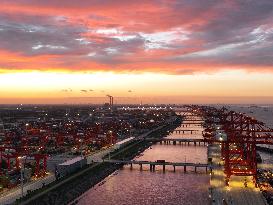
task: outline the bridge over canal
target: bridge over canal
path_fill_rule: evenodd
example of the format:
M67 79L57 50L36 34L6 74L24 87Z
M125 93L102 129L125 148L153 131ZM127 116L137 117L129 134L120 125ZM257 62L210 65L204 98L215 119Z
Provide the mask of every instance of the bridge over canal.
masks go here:
M168 166L173 166L174 173L176 171L176 167L184 167L184 172L188 171L187 170L187 167L193 167L196 174L197 172L197 168L204 168L207 174L208 170L211 172L213 167L212 166L211 164L203 163L196 163L178 162L168 162L164 160L149 161L145 161L127 160L120 160L108 159L104 159L103 162L118 164L127 165L125 164L130 164L130 168L132 169L134 164L135 165L139 165L140 166L140 170L142 170L144 164L145 165L150 165L150 171L155 171L156 166L162 166L163 168L163 172L165 172L165 167Z
M198 145L206 145L209 143L206 140L202 139L183 139L167 138L160 138L162 139L156 138L146 138L143 140L153 142L160 142L158 143L163 144L161 143L169 145L171 144L175 145L180 144L178 145L186 144L184 145L188 144L186 145L194 144L195 146Z

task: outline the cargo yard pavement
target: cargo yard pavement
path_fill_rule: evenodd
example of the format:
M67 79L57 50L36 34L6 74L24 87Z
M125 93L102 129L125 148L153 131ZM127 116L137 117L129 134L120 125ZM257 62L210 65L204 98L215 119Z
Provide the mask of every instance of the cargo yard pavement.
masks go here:
M244 187L243 180L244 182L245 177L235 176L237 177L231 177L229 188L225 186L225 177L223 168L220 157L221 150L219 144L213 144L208 146L208 151L209 157L213 158L212 159L212 164L215 166L211 175L210 184L211 188L210 189L211 195L212 205L221 205L225 204L230 205L267 205L267 203L261 192L259 188L255 188L255 186L250 177L247 177L247 187Z

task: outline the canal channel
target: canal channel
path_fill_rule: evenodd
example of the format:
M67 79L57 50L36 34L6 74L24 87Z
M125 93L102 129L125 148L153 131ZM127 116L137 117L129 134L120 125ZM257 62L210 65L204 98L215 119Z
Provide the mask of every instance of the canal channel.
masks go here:
M205 173L204 169L197 170L197 173L194 172L194 168L187 168L187 172L185 173L182 167L177 167L175 173L172 167L166 166L166 170L164 173L161 166L156 167L156 172L150 172L149 166L144 166L141 172L139 166L140 165L134 165L132 170L130 166L125 166L111 175L95 186L87 191L73 202L76 204L83 205L88 204L101 205L124 204L140 205L165 204L183 204L187 205L198 204L209 204L208 192L209 184L209 175ZM165 160L169 162L182 162L203 163L207 163L207 146L203 145L199 146L180 144L175 145L171 144L157 143L138 155L134 160L152 161L161 160ZM186 127L182 125L174 131L166 136L166 138L179 139L195 139L202 138L202 132L203 128L196 124L190 124ZM187 117L184 121L190 123L195 121L188 121L190 120L199 120L199 117ZM177 130L196 130L191 134L190 132L180 133L176 131Z

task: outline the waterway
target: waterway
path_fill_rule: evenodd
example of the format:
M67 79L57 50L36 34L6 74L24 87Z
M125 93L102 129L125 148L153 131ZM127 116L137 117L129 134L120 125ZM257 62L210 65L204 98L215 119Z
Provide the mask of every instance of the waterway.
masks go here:
M132 171L129 165L117 171L86 192L76 200L78 205L84 205L88 204L97 205L111 205L115 204L120 205L126 204L139 205L154 205L158 204L165 205L179 204L190 205L200 204L204 205L209 204L208 192L209 184L209 175L205 174L204 170L198 170L196 173L188 167L185 174L183 168L176 167L176 172L173 171L173 167L166 166L166 172L164 173L161 166L156 167L156 172L150 172L149 166L143 166L143 170L141 171L139 165L134 165ZM166 145L155 144L135 158L137 160L146 160L150 161L161 160L165 160L171 162L182 162L207 163L207 146L181 145ZM191 134L187 133L183 134L174 132L169 134L166 138L202 138L202 128L198 127L194 124L189 127L178 127L177 130L186 129L197 129L198 131Z
M262 159L262 163L260 163L258 164L258 168L269 170L273 171L273 154L265 151L258 151L258 152L260 155Z

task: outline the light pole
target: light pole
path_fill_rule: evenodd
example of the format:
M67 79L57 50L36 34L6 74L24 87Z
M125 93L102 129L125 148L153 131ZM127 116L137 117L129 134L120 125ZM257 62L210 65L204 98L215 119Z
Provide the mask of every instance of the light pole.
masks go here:
M21 197L25 196L24 195L23 187L24 185L24 170L25 162L23 160L27 158L25 157L17 157L20 159L21 163L20 169L21 167L20 171L20 175L21 189Z
M80 139L79 138L80 146L81 159L80 163L81 165L81 169L82 167L83 153L82 152L82 141L84 140Z
M131 131L132 127L130 124L130 137L132 137L132 129Z
M80 145L81 159L81 169L82 167L82 162L83 158L82 147L83 139L79 139Z
M110 134L110 144L112 147L113 143L113 137L111 129L109 132Z
M21 196L23 199L23 167L21 167L20 173L21 175L20 179L21 181Z

